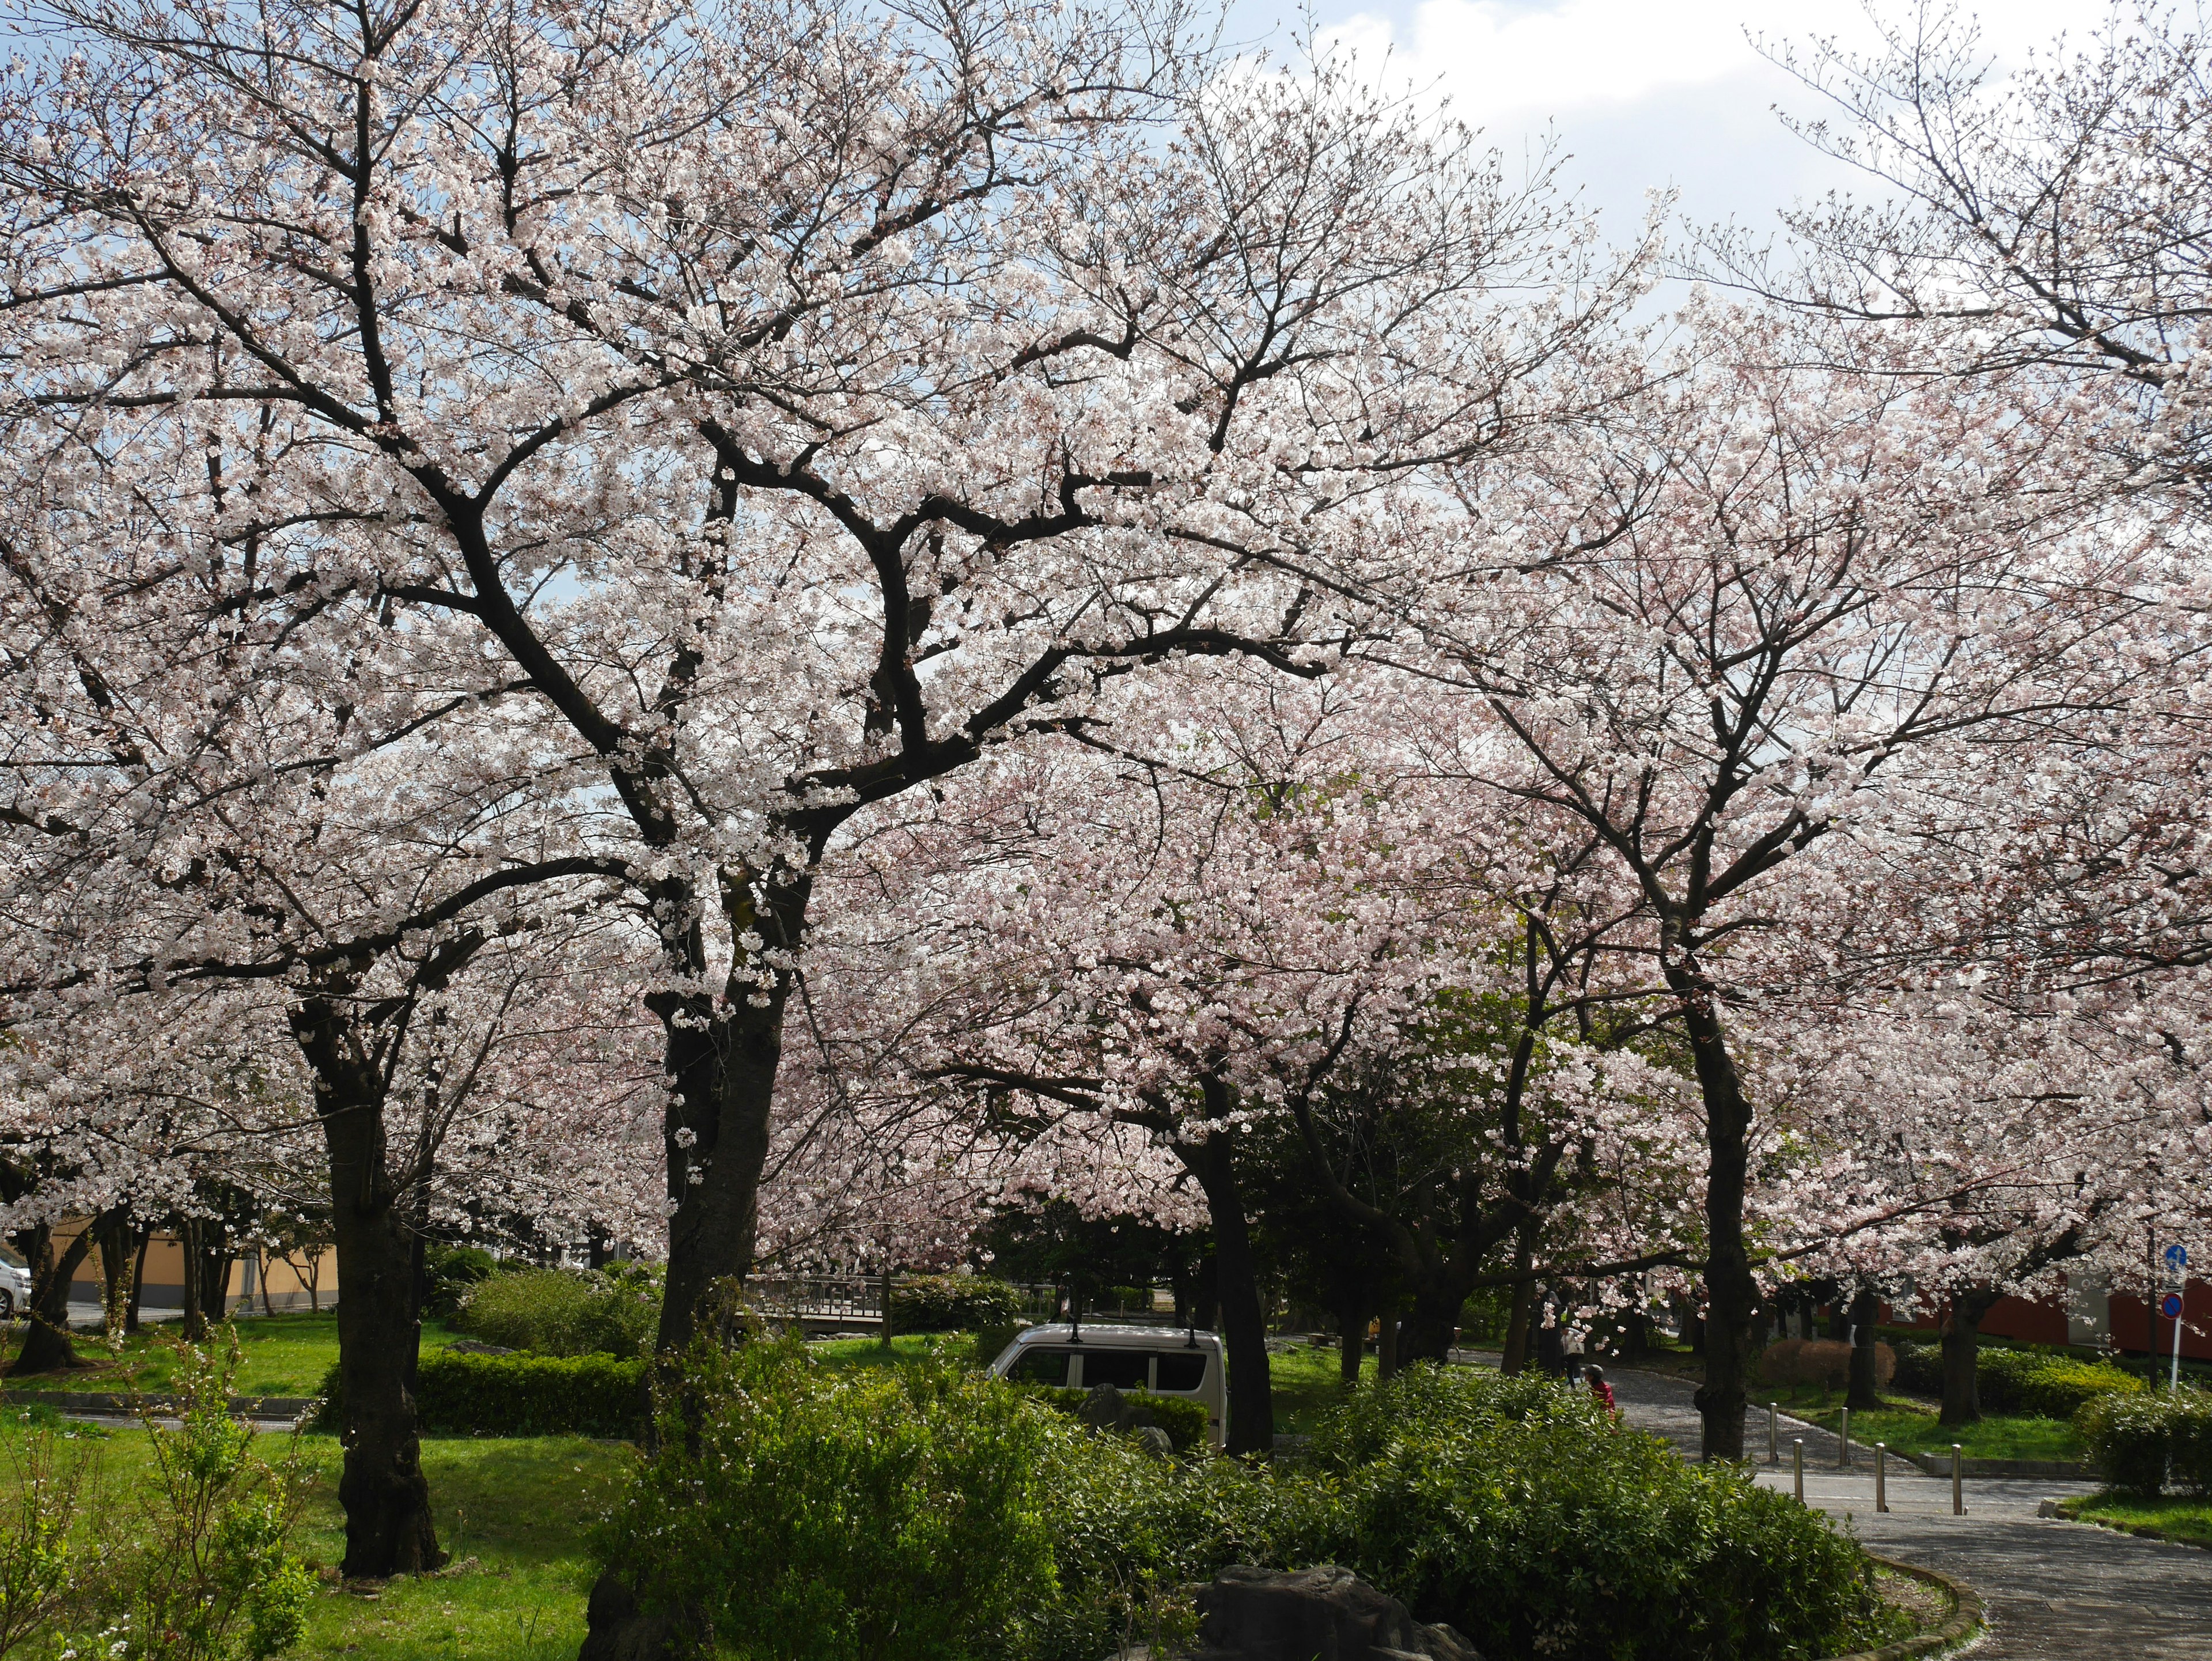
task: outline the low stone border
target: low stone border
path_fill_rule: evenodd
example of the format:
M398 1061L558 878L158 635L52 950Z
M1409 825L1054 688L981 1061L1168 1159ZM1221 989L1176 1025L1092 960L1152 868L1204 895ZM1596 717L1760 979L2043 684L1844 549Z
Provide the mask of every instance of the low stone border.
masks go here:
M2096 1481L2095 1469L2086 1463L2057 1461L1965 1459L1961 1461L1961 1475L1967 1477L2008 1477L2079 1481ZM1928 1453L1915 1455L1897 1454L1930 1475L1947 1479L1952 1472L1948 1453Z
M1823 1658L1826 1661L1911 1661L1952 1648L1974 1635L1984 1623L1982 1600L1970 1587L1938 1572L1868 1553L1869 1560L1884 1568L1941 1588L1952 1598L1954 1607L1949 1617L1935 1628L1873 1650Z
M0 1391L0 1403L15 1406L44 1406L60 1410L113 1415L134 1415L147 1409L174 1409L178 1398L161 1394L22 1390L11 1389ZM225 1404L233 1413L271 1418L296 1418L313 1404L313 1399L272 1396L229 1396Z

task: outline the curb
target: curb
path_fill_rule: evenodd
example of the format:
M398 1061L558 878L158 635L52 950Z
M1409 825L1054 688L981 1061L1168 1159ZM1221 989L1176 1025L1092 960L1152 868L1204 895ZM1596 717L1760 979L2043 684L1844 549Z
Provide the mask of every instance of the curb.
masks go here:
M1822 1659L1826 1661L1911 1661L1945 1651L1966 1640L1981 1629L1984 1621L1982 1600L1970 1587L1941 1573L1868 1553L1868 1561L1892 1571L1941 1588L1954 1599L1953 1613L1937 1628L1878 1648Z
M174 1410L179 1398L161 1394L25 1390L0 1389L0 1404L17 1406L45 1406L60 1410L116 1415L134 1415L144 1409ZM296 1417L313 1404L313 1398L226 1396L225 1406L234 1413L269 1417Z
M2097 1480L2094 1468L2086 1463L2058 1461L1964 1459L1961 1463L1961 1475L1971 1477L2016 1477L2089 1482ZM1899 1455L1930 1476L1948 1477L1951 1469L1948 1456L1938 1453Z

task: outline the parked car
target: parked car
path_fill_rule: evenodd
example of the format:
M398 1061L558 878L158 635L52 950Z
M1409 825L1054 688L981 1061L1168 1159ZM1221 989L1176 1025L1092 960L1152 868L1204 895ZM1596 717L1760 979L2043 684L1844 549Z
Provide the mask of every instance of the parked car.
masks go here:
M1144 1326L1052 1323L1024 1329L991 1365L991 1374L1018 1380L1083 1390L1109 1383L1124 1390L1145 1390L1200 1402L1206 1410L1210 1439L1218 1449L1224 1440L1225 1379L1219 1337L1212 1331Z
M0 1321L13 1319L29 1306L32 1291L32 1276L27 1262L12 1249L0 1244Z

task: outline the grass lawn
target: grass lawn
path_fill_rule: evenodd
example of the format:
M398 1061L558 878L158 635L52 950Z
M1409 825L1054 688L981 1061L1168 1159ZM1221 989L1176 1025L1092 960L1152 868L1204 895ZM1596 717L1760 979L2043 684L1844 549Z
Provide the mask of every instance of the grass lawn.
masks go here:
M582 1542L629 1455L621 1444L568 1438L493 1439L427 1439L422 1447L439 1537L454 1563L439 1575L350 1588L337 1584L336 1567L343 1555L343 1524L335 1494L341 1454L334 1437L303 1436L298 1444L313 1480L295 1547L322 1575L298 1656L377 1661L569 1661L582 1640L588 1569ZM146 1435L137 1428L109 1431L60 1421L50 1409L12 1409L0 1415L0 1494L14 1488L13 1453L27 1432L53 1427L95 1459L112 1502L126 1506L146 1468ZM271 1436L260 1442L264 1455L277 1456L284 1439Z
M337 1357L337 1318L335 1313L289 1312L238 1318L234 1323L243 1354L234 1388L242 1396L306 1396L313 1395ZM148 1325L112 1353L98 1335L74 1335L75 1348L88 1366L70 1371L9 1379L13 1388L120 1392L167 1389L173 1381L174 1362L167 1345L179 1337L175 1322ZM438 1348L455 1335L436 1320L425 1320L422 1332L424 1349Z
M2212 1548L2212 1501L2172 1497L2150 1499L2106 1490L2082 1499L2065 1502L2065 1514L2081 1520L2103 1523L2128 1529L2154 1529L2164 1537Z
M1342 1400L1339 1349L1333 1344L1326 1348L1303 1347L1270 1354L1269 1366L1275 1429L1279 1433L1302 1434L1313 1431L1324 1412ZM1363 1358L1362 1380L1372 1384L1376 1366L1374 1356Z
M1850 1431L1855 1445L1869 1446L1879 1440L1899 1452L1948 1454L1954 1442L1960 1444L1966 1458L2078 1462L2084 1454L2070 1423L2050 1419L1993 1415L1972 1426L1957 1430L1940 1426L1936 1411L1905 1398L1886 1397L1881 1411L1853 1411ZM1786 1394L1755 1400L1749 1430L1753 1441L1765 1437L1763 1409L1767 1399L1780 1399L1785 1411L1833 1431L1840 1428L1840 1398L1832 1405L1793 1405Z

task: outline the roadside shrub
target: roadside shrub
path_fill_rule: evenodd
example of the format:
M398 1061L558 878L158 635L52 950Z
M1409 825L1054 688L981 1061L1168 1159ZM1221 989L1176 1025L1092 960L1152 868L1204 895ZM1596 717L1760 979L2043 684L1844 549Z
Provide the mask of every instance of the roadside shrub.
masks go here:
M1124 1392L1127 1401L1150 1412L1153 1423L1167 1433L1173 1448L1179 1453L1209 1447L1207 1411L1202 1403L1180 1396L1163 1396L1143 1390ZM1090 1393L1085 1390L1024 1383L1016 1387L1061 1412L1073 1415L1079 1412Z
M2152 1496L2160 1492L2169 1477L2181 1491L2199 1497L2212 1497L2212 1392L2192 1388L2180 1392L2101 1393L2082 1407L2075 1421L2093 1462L2112 1488Z
M972 1329L1012 1322L1019 1311L1019 1297L1012 1287L990 1277L970 1275L918 1275L894 1283L891 1297L893 1323L896 1331L913 1333Z
M617 1437L633 1434L643 1416L645 1360L601 1354L562 1357L526 1354L489 1356L431 1350L419 1361L416 1396L420 1428L429 1433L493 1436L580 1435ZM342 1386L340 1372L334 1366L323 1380L319 1425L335 1428Z
M2111 1366L2045 1352L1999 1348L1982 1351L1977 1360L1977 1393L1984 1411L2069 1420L2099 1396L2141 1394L2147 1388L2142 1380Z
M50 1423L9 1448L10 1479L0 1524L0 1658L71 1619L81 1609L100 1566L101 1494L96 1472L80 1450L62 1451Z
M1727 1468L1686 1466L1659 1439L1622 1429L1584 1392L1458 1369L1418 1368L1352 1398L1316 1435L1310 1452L1333 1503L1304 1510L1314 1535L1291 1542L1304 1561L1337 1560L1406 1602L1423 1620L1450 1621L1483 1652L1575 1658L1667 1658L1667 1661L1746 1661L1850 1650L1880 1618L1858 1548L1820 1515Z
M488 1250L471 1246L431 1247L424 1255L427 1282L422 1313L442 1320L453 1317L477 1285L501 1272L501 1264Z
M490 1343L556 1357L604 1354L628 1359L642 1354L650 1347L659 1318L659 1291L656 1275L642 1265L624 1265L607 1271L534 1269L497 1275L476 1285L459 1308L453 1323L460 1330Z
M1785 1339L1770 1346L1761 1357L1761 1374L1770 1383L1778 1384L1808 1384L1833 1390L1847 1387L1852 1346L1841 1341ZM1876 1388L1887 1388L1896 1374L1899 1361L1895 1351L1887 1342L1875 1344Z
M629 1580L645 1608L679 1618L703 1648L763 1661L964 1661L1012 1622L1020 1601L1050 1597L1054 1546L1044 1519L1040 1465L1052 1418L1012 1389L931 1359L914 1366L827 1370L787 1341L750 1344L730 1354L702 1345L689 1359L682 1397L666 1402L659 1450L642 1461L594 1541L600 1561Z

